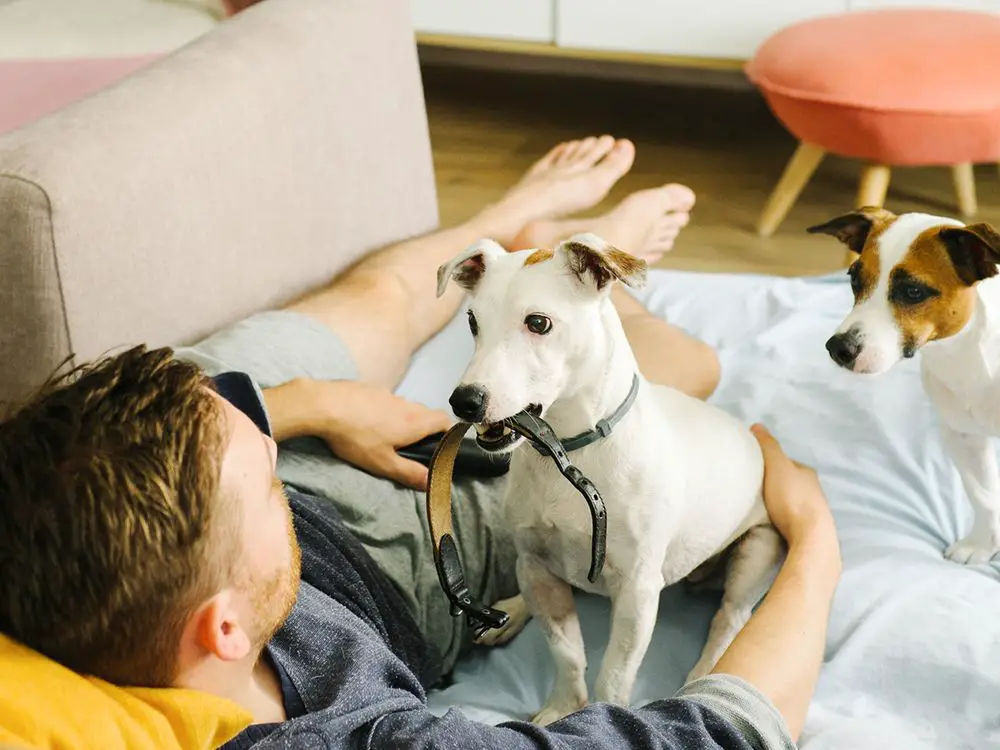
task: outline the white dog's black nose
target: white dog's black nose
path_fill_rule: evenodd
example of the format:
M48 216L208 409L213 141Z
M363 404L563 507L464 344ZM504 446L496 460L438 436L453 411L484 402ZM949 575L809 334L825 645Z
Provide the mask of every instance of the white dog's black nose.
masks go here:
M853 331L846 332L833 335L826 343L826 348L834 362L843 367L847 368L851 368L856 360L861 348L860 344L856 335Z
M449 401L455 415L460 419L468 422L477 423L482 421L485 415L487 400L487 391L480 385L460 385L453 392Z

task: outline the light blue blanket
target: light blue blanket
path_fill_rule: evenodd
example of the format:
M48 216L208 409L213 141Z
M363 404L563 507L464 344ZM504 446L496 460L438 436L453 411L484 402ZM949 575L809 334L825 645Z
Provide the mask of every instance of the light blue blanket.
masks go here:
M766 422L792 456L818 469L840 530L845 568L830 623L826 661L801 745L809 750L907 750L1000 748L1000 563L966 568L943 558L943 550L966 531L972 518L957 475L943 454L935 416L919 384L918 360L906 361L885 375L865 378L837 369L827 357L823 344L849 309L851 298L846 276L794 279L656 271L639 297L655 312L716 347L723 364L723 381L712 401L748 421ZM491 723L528 716L543 704L553 679L552 661L536 623L532 623L509 647L479 652L459 665L453 686L430 695L431 707L441 712L456 704L472 717ZM632 698L636 705L674 693L701 650L718 597L690 594L677 585L662 594L657 627ZM401 394L443 408L471 353L473 344L461 315L421 351L400 389ZM609 633L608 601L582 595L578 597L592 685Z

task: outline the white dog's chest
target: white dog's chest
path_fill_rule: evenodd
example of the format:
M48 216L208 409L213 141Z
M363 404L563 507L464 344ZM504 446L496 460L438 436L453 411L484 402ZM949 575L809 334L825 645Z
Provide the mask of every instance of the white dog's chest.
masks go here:
M974 368L958 368L956 362L942 373L935 360L923 362L922 375L925 389L941 419L954 430L969 434L1000 435L1000 379L996 379L981 366Z
M540 456L529 446L522 446L512 462L509 488L505 504L506 520L518 549L536 557L557 576L583 590L606 595L619 576L660 574L664 586L679 580L750 527L767 519L760 498L761 462L755 440L742 428L734 429L732 419L697 402L698 420L684 420L684 434L645 431L645 439L638 444L621 435L622 445L601 444L570 454L571 461L598 487L607 508L607 551L604 573L594 585L586 579L591 563L592 519L585 498L565 479L551 460ZM726 459L726 472L718 471L721 457ZM705 441L702 429L714 438Z

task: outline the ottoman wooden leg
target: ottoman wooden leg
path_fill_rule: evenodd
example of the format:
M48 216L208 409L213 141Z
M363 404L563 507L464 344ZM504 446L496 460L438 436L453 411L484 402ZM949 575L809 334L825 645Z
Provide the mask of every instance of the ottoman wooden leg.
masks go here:
M891 175L891 170L889 166L881 164L866 164L863 169L859 184L855 207L859 208L868 206L875 207L882 207L886 197ZM844 266L850 266L858 255L849 249L845 254Z
M825 154L824 149L802 142L798 147L786 166L781 178L773 190L759 219L757 229L758 234L763 237L771 236L777 227L785 217L806 184L818 166Z
M856 202L856 208L867 206L882 207L885 201L890 180L891 171L889 166L881 164L868 164L864 167L861 177Z
M968 217L977 213L977 204L974 173L973 165L969 163L952 165L952 175L959 209L962 215Z

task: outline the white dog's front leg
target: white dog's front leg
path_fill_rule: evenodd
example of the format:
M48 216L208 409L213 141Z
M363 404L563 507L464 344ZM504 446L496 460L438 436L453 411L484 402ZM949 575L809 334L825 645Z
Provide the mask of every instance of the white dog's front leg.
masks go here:
M538 619L551 651L556 669L556 680L545 706L532 718L532 722L544 726L580 709L587 704L587 688L585 680L586 658L583 640L571 586L551 573L538 559L519 552L516 570L520 590L531 614Z
M980 564L990 561L1000 550L1000 478L995 454L989 437L958 432L946 426L942 426L942 435L945 448L957 468L974 514L972 529L966 536L953 544L945 552L949 559L964 564Z
M598 701L628 706L637 673L647 650L655 624L662 587L662 578L657 570L647 573L638 572L617 591L612 590L612 621L609 642L595 686L595 697Z

